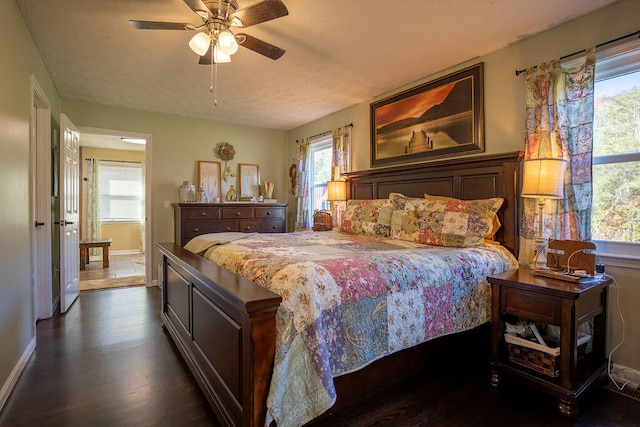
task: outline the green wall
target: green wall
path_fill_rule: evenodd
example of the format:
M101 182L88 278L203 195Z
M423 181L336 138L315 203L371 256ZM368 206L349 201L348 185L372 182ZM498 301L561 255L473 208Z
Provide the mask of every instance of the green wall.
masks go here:
M274 197L282 201L286 199L288 165L285 157L276 153L286 153L286 134L282 131L236 125L232 124L206 121L66 100L62 100L62 110L76 126L107 129L147 134L151 136L151 145L146 149L151 150L151 230L153 243L160 242L172 242L174 238L173 209L164 209L164 201L179 202L178 186L185 180L190 180L197 184L197 160L221 161L215 156L214 149L219 142L228 142L235 147L236 157L227 163L237 175L238 163L260 164L261 181L275 181ZM153 247L153 272L155 276L160 258L158 251ZM235 184L237 189L236 177L223 184L222 194L226 194L230 184Z
M25 352L34 337L34 318L32 272L31 235L32 230L30 192L31 173L30 168L30 141L31 75L34 75L39 84L45 92L52 109L53 126L58 127L59 99L20 12L14 1L1 1L0 6L0 87L0 169L2 176L0 183L0 272L0 391L7 384L21 357L29 356Z

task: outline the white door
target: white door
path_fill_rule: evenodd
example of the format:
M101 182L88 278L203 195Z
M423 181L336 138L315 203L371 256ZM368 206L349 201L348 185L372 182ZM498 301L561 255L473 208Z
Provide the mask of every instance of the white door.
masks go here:
M79 294L79 193L80 189L79 172L79 132L66 115L61 114L61 128L59 181L60 185L59 197L60 209L60 287L60 305L62 313L66 312Z

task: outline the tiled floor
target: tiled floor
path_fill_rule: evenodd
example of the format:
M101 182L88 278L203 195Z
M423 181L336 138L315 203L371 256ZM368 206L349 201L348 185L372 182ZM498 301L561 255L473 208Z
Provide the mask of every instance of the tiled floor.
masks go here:
M80 281L85 280L116 278L145 275L144 253L138 253L134 254L110 254L110 265L107 269L102 268L102 255L90 256L90 262L87 266L87 270L80 270Z

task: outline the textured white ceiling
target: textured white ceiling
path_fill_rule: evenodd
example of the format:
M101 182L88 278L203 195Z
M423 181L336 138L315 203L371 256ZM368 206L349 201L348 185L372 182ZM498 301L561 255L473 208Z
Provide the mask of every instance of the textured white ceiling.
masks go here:
M61 97L68 99L209 120L288 130L349 106L369 100L378 95L464 61L487 53L597 9L616 0L386 0L283 0L289 11L288 16L247 28L244 32L287 50L283 57L275 62L242 47L232 58L232 63L218 65L218 105L214 106L210 85L211 67L198 65L198 57L186 45L194 33L186 31L136 30L128 24L129 19L201 24L201 19L181 0L16 0ZM238 0L240 9L256 3L252 0Z

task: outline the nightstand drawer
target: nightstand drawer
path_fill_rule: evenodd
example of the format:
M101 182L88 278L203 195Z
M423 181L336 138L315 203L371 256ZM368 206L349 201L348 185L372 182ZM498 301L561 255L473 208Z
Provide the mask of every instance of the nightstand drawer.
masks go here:
M552 296L517 289L507 288L502 288L501 303L504 313L517 316L524 319L535 320L541 322L554 324L559 323L557 304L558 299Z

